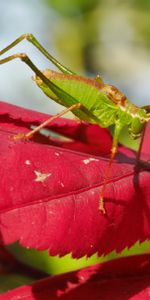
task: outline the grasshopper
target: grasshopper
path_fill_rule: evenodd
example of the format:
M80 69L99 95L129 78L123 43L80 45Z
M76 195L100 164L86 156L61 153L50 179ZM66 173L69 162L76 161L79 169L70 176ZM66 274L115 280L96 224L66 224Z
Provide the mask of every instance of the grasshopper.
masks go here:
M25 135L19 135L15 138L31 138L35 132L46 126L55 119L65 114L69 111L72 111L80 120L96 124L104 128L114 125L114 132L110 160L104 176L104 182L100 194L99 209L104 215L106 212L104 200L104 194L112 164L113 161L117 152L119 136L123 128L127 126L130 134L134 139L139 138L144 132L145 124L150 121L150 113L149 106L140 108L131 103L122 92L120 92L114 85L105 84L99 75L92 79L77 75L62 64L44 49L42 45L38 41L32 34L27 33L22 35L2 50L0 51L0 55L5 53L23 40L25 39L31 43L50 61L62 72L58 72L48 69L44 71L39 70L36 66L25 53L17 53L6 57L0 60L0 64L6 63L14 59L18 58L30 67L35 74L33 79L46 95L58 103L66 107L63 111L51 117L39 126ZM137 156L139 160L142 143L142 138Z

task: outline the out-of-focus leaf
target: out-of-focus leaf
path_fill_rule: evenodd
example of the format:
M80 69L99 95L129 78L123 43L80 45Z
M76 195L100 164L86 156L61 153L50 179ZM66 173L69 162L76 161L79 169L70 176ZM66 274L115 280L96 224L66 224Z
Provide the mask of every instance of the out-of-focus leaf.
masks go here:
M28 249L24 247L23 247L17 243L15 243L8 246L7 247L8 251L13 254L16 258L16 259L29 266L31 266L36 269L48 273L46 274L54 275L71 271L76 270L80 268L86 267L103 261L103 259L107 260L112 258L116 255L113 253L109 254L109 257L105 256L105 258L99 258L101 257L97 257L96 253L89 258L85 257L85 256L79 259L73 259L70 254L66 255L62 257L56 256L50 256L47 250L43 251L38 251L35 249ZM143 250L148 250L148 245L146 249ZM143 253L142 249L140 253ZM138 249L140 248L138 244Z
M150 292L150 255L143 255L139 256L136 256L115 260L101 264L99 264L74 272L53 277L34 283L31 285L27 285L8 292L0 296L0 299L7 300L17 299L36 300L52 300L59 299L72 300L81 299L96 300L100 299L123 300L131 299L134 300L148 300Z
M116 255L115 251L114 251L105 256L98 257L97 254L95 254L88 258L85 256L79 259L72 258L70 253L62 257L56 256L50 256L47 250L41 251L34 249L27 249L23 247L17 243L12 244L7 246L8 251L14 255L17 259L23 263L36 269L48 273L46 274L54 275L67 272L74 271L80 268L84 268L95 264L105 262L112 259L127 256L135 255L139 254L148 253L150 248L150 241L146 241L142 243L136 242L130 249L126 248L120 253Z
M96 7L100 0L86 1L88 0L74 0L70 1L68 0L64 0L63 2L56 0L47 0L47 2L59 12L63 15L68 16L78 16L81 14L91 10Z
M24 284L28 284L36 280L36 279L40 279L46 277L47 274L31 267L27 266L24 264L17 261L14 256L9 253L5 248L1 247L0 248L0 293L19 286Z
M80 257L84 255L91 256L93 253L106 254L113 250L120 251L125 247L130 247L137 241L144 241L150 237L150 217L149 219L150 205L149 197L150 191L150 173L147 165L140 168L134 168L135 161L128 151L124 148L114 163L105 194L105 202L108 215L104 215L98 210L100 193L100 189L103 185L103 177L108 164L108 159L100 158L81 153L68 150L61 147L56 147L38 142L20 140L15 142L12 138L14 132L21 132L20 124L24 124L21 129L25 131L31 122L42 115L35 112L32 120L32 112L14 107L7 105L7 114L4 114L4 105L2 103L2 121L0 125L1 130L0 133L1 138L0 151L1 155L0 164L1 187L0 192L0 222L1 242L5 244L11 243L17 240L26 247L40 249L38 250L48 249L51 255L59 254L61 256L71 252L74 257ZM58 120L55 124L59 124L64 122L65 126L74 121ZM10 117L5 119L4 116Z
M29 284L34 281L35 281L35 278L29 275L21 273L21 274L14 271L11 272L7 274L4 274L0 275L0 294L1 294L7 291L15 288L25 284Z

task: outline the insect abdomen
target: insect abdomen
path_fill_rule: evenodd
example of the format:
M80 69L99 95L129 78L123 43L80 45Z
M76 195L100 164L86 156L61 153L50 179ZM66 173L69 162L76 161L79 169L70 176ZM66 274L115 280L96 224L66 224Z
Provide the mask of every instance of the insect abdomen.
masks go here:
M44 92L48 96L53 99L57 102L67 107L73 104L78 103L83 104L83 107L87 109L87 117L79 114L83 109L80 109L80 112L76 110L75 114L80 116L83 120L87 120L91 122L98 123L102 126L106 127L110 125L114 122L114 114L117 108L115 103L108 97L107 92L102 88L106 85L101 85L94 80L90 79L86 79L82 77L75 75L66 75L49 70L43 72L46 76L52 82L67 93L67 94L72 96L75 101L71 103L71 100L68 104L66 97L62 99L55 93L45 84L37 77L34 78L37 84ZM109 108L109 112L105 113L106 108Z

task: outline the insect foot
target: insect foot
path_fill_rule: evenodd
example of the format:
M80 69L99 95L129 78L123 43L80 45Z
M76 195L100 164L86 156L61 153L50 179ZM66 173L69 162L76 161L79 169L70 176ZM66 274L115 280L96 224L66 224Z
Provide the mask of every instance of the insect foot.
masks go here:
M14 135L12 139L15 141L23 139L26 140L30 138L25 134L23 133L19 133L15 135Z
M105 215L106 215L106 211L104 203L104 199L101 195L99 202L99 210Z

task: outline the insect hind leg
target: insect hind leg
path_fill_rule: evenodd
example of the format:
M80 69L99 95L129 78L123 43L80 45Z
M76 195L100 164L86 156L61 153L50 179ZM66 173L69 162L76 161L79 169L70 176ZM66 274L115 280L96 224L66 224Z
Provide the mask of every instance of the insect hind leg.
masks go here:
M71 97L71 96L61 89L47 78L35 65L25 53L17 53L0 60L0 64L3 64L8 62L17 58L19 58L24 62L34 71L36 75L40 77L44 83L54 91L58 96L60 95L64 95L62 96L67 97L72 101L72 105L64 110L58 114L52 117L51 117L43 123L41 124L33 130L28 133L29 134L23 135L25 134L20 134L15 137L15 139L25 138L29 138L34 135L33 134L46 126L51 122L54 120L70 111L77 109L78 109L82 106L81 105L79 102L75 102L75 99Z
M38 41L31 33L25 33L15 40L10 44L6 47L0 51L0 55L2 55L14 47L22 41L25 40L29 41L34 46L50 61L61 71L66 74L74 74L73 72L63 65L48 52Z
M55 84L42 73L30 59L25 53L18 53L11 55L5 58L0 60L0 64L3 64L15 59L18 58L30 67L37 76L58 96L58 98L62 98L62 97L67 99L69 104L70 102L71 104L72 105L80 102L78 102L78 101L69 94L63 90L58 86Z
M112 164L116 155L118 147L118 142L120 133L123 127L119 120L117 122L115 128L113 140L113 142L111 150L111 155L108 166L105 172L104 177L104 181L100 194L99 206L99 210L104 214L106 214L105 203L104 197L107 184L111 170Z

